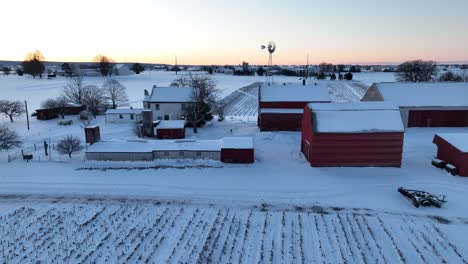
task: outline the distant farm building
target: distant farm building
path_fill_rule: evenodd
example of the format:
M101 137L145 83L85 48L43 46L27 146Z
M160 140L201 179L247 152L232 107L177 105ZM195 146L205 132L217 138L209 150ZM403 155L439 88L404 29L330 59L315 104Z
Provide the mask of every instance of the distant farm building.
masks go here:
M156 137L159 139L181 139L185 138L185 121L183 120L162 120L157 124L156 129Z
M105 114L106 116L106 122L111 123L138 123L142 121L142 113L143 109L135 109L131 108L129 109L121 109L117 108L119 109L110 109L106 110Z
M386 101L399 107L405 127L464 127L468 126L468 83L374 83L364 96L362 101Z
M126 76L131 74L129 67L125 64L116 64L113 70L115 75L122 76Z
M433 143L436 144L438 148L437 153L437 158L453 165L458 169L458 174L461 176L468 176L468 133L437 133L434 138Z
M143 103L145 109L151 109L153 112L153 118L156 120L180 120L184 119L184 112L187 106L193 102L192 97L193 89L189 87L158 87L154 86L150 94L146 95L145 96Z
M150 141L144 140L136 140L121 142L98 142L89 147L86 153L86 159L91 160L128 161L148 161L160 159L198 159L219 160L228 163L248 163L253 162L253 146L252 139L232 138L226 138L226 143L224 139L216 140L154 140Z
M327 86L322 83L316 83L318 84L306 85L262 85L259 90L258 98L259 102L258 125L261 131L300 131L301 129L302 115L304 107L309 103L330 103L331 101Z
M373 102L375 103L346 103L324 104L311 103L305 106L303 115L302 128L301 151L312 166L317 167L344 167L355 166L359 167L370 166L400 167L402 158L404 132L404 128L398 108L387 104Z
M68 104L67 106L62 109L60 108L53 108L37 109L36 112L36 116L38 120L48 120L56 118L60 115L58 114L63 111L64 116L65 115L79 115L81 111L85 110L85 106L81 105L73 104Z

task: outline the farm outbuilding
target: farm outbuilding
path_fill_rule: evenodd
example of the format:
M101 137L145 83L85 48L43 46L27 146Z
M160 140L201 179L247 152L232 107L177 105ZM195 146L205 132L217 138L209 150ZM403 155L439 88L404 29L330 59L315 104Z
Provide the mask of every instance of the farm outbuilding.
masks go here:
M318 104L311 103L304 108L302 128L301 151L313 167L365 167L369 166L400 167L402 158L404 132L404 128L398 108L384 103L352 103Z
M328 92L328 87L323 83L317 83L312 85L264 85L260 86L258 98L259 102L258 103L258 125L261 131L301 131L302 113L305 105L309 103L331 103L331 98Z
M250 137L226 137L228 138L223 138L222 142L221 151L221 161L227 163L254 163L254 152L253 139Z
M156 127L156 137L159 139L181 139L185 138L185 121L183 120L161 120Z
M468 133L437 133L434 138L433 143L437 145L437 158L453 165L458 169L458 174L461 176L468 176Z
M443 82L441 83L377 83L373 84L363 97L362 101L386 101L399 107L405 127L468 127L468 83L457 83Z
M228 163L253 162L253 146L252 139L238 138L234 139L228 137L226 143L224 143L225 139L209 140L137 140L114 142L109 141L107 142L101 141L90 146L86 152L86 157L88 160L111 161L146 161L162 159L196 159L219 160ZM224 149L226 149L225 154L226 160L221 158Z
M111 123L138 123L142 121L142 113L143 109L132 109L134 108L127 109L123 109L119 108L117 109L110 109L106 110L105 114L106 118L106 122Z
M63 109L59 108L51 108L37 109L36 112L36 116L38 120L48 120L53 119L58 117L60 112L63 112L64 115L77 115L86 108L84 107L86 106L75 104L67 104Z

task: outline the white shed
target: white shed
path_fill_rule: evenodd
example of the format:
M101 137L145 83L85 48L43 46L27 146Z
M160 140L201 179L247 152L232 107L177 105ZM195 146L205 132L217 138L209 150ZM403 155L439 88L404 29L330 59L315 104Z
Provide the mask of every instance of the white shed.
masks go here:
M111 123L137 123L142 121L142 110L144 109L134 109L130 108L130 109L126 108L128 109L108 109L105 114L106 114L106 122Z

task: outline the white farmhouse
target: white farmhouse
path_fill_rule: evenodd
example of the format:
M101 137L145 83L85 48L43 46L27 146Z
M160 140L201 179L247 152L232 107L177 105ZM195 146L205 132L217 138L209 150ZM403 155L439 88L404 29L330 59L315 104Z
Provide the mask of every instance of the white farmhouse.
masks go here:
M144 109L135 109L131 108L129 109L108 109L105 114L106 116L106 122L111 123L138 123L142 121L142 110Z
M184 119L184 111L187 106L193 102L192 99L193 88L187 87L159 87L153 86L152 93L145 96L143 103L145 109L151 109L153 112L153 120L179 120Z

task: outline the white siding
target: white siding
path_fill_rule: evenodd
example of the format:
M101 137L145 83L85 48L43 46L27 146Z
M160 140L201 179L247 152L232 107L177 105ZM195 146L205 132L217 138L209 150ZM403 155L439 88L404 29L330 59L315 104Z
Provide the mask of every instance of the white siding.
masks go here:
M153 111L153 117L154 121L159 119L164 120L165 115L169 116L169 120L180 120L184 114L183 107L182 109L183 104L181 103L150 103L150 107ZM159 110L156 109L156 105L159 105Z
M134 119L132 121L131 116L131 114L129 113L116 114L112 113L112 114L107 113L106 116L106 122L111 123L131 123L136 122L134 123L141 122L141 114L132 114L134 115ZM123 116L122 117L122 118L119 117Z

